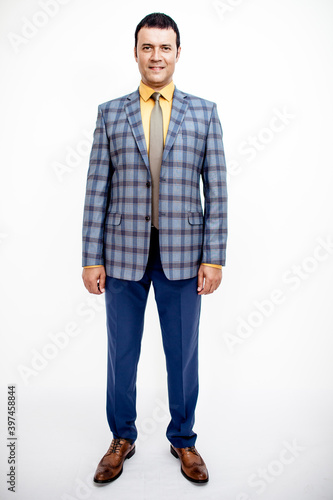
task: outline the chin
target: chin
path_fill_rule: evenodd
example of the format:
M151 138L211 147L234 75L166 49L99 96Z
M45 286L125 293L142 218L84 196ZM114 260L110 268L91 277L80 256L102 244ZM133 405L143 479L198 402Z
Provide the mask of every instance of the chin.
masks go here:
M159 78L156 74L156 77L154 78L150 78L146 81L149 81L155 84L160 83L162 84L165 80L164 78Z

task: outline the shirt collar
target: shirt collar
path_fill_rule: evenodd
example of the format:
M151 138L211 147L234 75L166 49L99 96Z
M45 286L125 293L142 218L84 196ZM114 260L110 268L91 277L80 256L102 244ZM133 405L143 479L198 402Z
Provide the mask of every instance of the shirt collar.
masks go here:
M155 91L155 90L144 84L141 79L139 90L140 95L144 101L148 101L148 100ZM162 96L164 98L168 101L172 100L175 87L175 86L172 80L169 84L159 91L159 92Z

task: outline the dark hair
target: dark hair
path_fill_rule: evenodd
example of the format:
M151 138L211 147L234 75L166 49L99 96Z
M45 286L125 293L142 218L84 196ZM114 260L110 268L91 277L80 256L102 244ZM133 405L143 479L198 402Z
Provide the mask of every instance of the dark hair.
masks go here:
M145 27L152 28L154 27L162 29L167 29L171 28L175 31L176 35L176 39L177 51L180 45L180 36L179 31L177 25L173 19L167 15L162 13L153 13L148 15L144 18L141 21L137 26L135 32L135 47L137 47L138 32L139 32L141 28Z

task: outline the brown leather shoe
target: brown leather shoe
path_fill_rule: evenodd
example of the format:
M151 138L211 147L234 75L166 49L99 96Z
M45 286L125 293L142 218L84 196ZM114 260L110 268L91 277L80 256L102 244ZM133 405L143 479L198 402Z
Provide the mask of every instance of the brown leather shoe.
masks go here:
M171 454L175 457L180 459L181 463L181 471L184 477L190 481L196 483L207 483L209 479L208 471L204 461L194 446L183 448L175 448L171 443L170 448Z
M107 452L100 461L97 467L94 477L94 483L108 483L113 481L119 477L122 473L124 460L132 457L135 452L135 444L126 439L118 438L112 440L111 444Z

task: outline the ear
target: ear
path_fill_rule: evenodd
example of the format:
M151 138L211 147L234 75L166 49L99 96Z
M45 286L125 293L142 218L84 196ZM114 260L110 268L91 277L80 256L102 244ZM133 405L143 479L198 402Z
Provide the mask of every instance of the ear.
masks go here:
M176 62L178 62L180 56L181 50L181 46L179 46L176 57Z
M136 62L138 62L137 55L137 50L135 46L134 49L134 57Z

